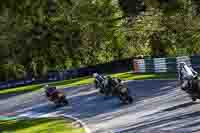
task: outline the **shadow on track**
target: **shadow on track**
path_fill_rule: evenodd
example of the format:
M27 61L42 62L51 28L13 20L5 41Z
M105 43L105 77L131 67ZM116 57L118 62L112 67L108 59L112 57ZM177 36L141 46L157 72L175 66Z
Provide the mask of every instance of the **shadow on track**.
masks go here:
M50 103L45 105L42 105L38 107L27 110L24 113L28 111L32 111L39 114L53 113L59 110L60 114L65 114L63 113L70 115L83 119L91 117L94 117L98 115L105 114L111 112L118 112L118 109L124 109L129 108L135 106L136 102L139 101L143 100L142 98L147 99L145 98L150 98L162 95L164 95L174 89L175 83L176 82L168 81L160 81L159 84L153 84L151 83L156 81L133 81L128 83L128 87L129 87L132 93L137 95L136 100L133 104L126 106L121 106L119 99L115 98L106 98L97 93L97 92L98 91L91 87L93 87L93 85L89 85L77 87L72 87L64 89L65 93L68 95L67 97L69 101L70 105L69 106L71 107L54 108L54 105ZM132 110L127 111L127 109L124 113L124 111L116 115L122 115L127 113ZM102 118L103 120L109 118Z
M196 110L190 111L193 106L195 107L199 106L189 101L183 101L190 99L185 98L181 91L177 91L177 85L176 81L166 81L162 80L160 81L150 80L148 81L133 81L128 83L128 87L131 89L132 95L136 94L137 96L136 100L133 104L125 106L121 106L120 101L116 98L110 98L106 99L102 96L98 94L97 90L96 90L90 85L77 87L73 87L64 89L70 104L69 106L58 108L55 109L53 105L49 103L45 104L34 108L34 107L21 113L25 113L29 111L40 114L54 113L71 115L87 122L96 124L101 123L105 123L108 121L112 121L112 119L117 119L121 117L126 116L133 120L121 122L123 126L121 127L127 129L127 131L133 132L138 132L144 130L153 129L151 128L157 129L171 127L175 126L175 128L188 128L194 131L199 132L200 128L192 129L195 127L200 124L200 112ZM148 114L149 113L145 113L151 110L156 111ZM184 112L184 110L188 110L188 112ZM139 115L137 118L135 114ZM38 99L36 97L32 99ZM43 99L42 103L45 103ZM183 112L179 111L183 109ZM139 120L136 122L135 120Z
M172 81L158 80L160 81L154 80L148 80L144 81L132 81L128 83L128 87L129 87L131 91L136 92L136 94L138 97L142 97L149 98L157 96L164 95L169 92L173 90L177 87L177 83L176 81ZM160 83L157 83L158 82Z

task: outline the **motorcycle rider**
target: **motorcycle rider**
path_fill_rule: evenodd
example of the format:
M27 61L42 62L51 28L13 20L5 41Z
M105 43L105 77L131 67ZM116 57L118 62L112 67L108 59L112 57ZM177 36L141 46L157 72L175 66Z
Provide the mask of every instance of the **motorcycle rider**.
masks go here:
M95 83L97 89L101 83L102 84L105 80L105 77L97 73L94 73L93 76L95 79Z
M185 62L181 62L179 65L180 68L178 74L179 72L179 80L182 82L181 89L185 91L193 91L192 82L193 79L197 79L198 78L198 74L192 67L188 66Z
M97 88L101 88L100 91L101 92L103 91L101 87L103 87L103 90L104 88L106 94L110 94L115 91L115 89L114 91L116 85L122 81L119 79L114 79L110 76L104 76L97 74L99 73L94 73L93 76L95 79L95 87Z
M47 97L49 101L53 102L57 105L55 106L58 107L64 104L64 105L68 105L69 103L67 99L65 97L64 93L62 93L62 92L57 90L56 87L52 86L54 87L48 86L50 85L45 85L44 89L45 87L45 91L46 97Z
M48 99L51 101L55 98L56 98L58 93L59 93L57 89L55 88L57 87L52 87L48 85L45 85L45 93Z
M108 83L108 87L111 88L112 93L113 92L115 92L116 87L120 82L121 84L121 80L117 78L112 78L111 76L107 76Z
M105 89L106 93L108 88L106 87L107 85L106 86L107 82L106 77L97 73L94 73L93 76L95 79L94 83L95 81L95 88L100 88L100 92L103 93Z

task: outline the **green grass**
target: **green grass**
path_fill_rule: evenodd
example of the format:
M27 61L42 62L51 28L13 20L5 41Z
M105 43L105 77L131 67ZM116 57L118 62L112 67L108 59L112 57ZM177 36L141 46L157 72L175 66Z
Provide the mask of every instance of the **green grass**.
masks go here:
M176 77L175 73L167 73L147 74L135 74L128 72L124 72L126 73L111 74L111 76L120 78L124 80L137 80L154 79L175 79ZM61 81L48 83L52 86L57 86L58 88L71 87L76 86L89 84L93 82L93 78L92 78L88 76L86 77L77 78L73 79ZM44 84L40 84L36 85L29 85L22 87L13 88L9 89L0 90L0 97L1 95L10 94L23 93L30 92L41 89L43 85Z
M92 82L92 78L86 77L80 77L82 78L77 78L69 80L59 81L57 82L47 83L51 86L57 86L58 88L69 87L75 86L78 85L87 84L91 82ZM41 89L45 83L44 84L30 85L28 85L26 86L13 88L0 90L0 95L7 94L23 93L30 92Z
M139 80L154 79L176 79L176 74L174 73L147 73L139 74L135 74L128 72L124 73L115 74L111 75L114 77L118 77L124 80Z
M0 120L0 129L1 133L38 133L85 133L84 129L82 128L78 128L73 126L70 121L65 119L59 118L38 118L40 119L36 119L18 120Z
M24 93L34 91L39 89L43 86L40 84L36 85L28 85L26 86L13 88L0 90L0 95L5 94L11 94L20 93Z

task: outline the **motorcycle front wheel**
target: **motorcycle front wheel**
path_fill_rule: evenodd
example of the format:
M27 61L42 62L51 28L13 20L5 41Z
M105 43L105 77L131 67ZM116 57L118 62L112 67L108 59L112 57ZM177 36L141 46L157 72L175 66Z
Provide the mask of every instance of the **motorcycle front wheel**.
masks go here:
M122 102L124 104L131 104L133 102L133 98L127 94L123 94L125 93L121 94L120 94L119 98Z
M63 103L66 105L69 105L69 103L67 99L64 99Z
M60 99L60 103L65 104L63 105L68 105L69 103L65 96L63 95Z

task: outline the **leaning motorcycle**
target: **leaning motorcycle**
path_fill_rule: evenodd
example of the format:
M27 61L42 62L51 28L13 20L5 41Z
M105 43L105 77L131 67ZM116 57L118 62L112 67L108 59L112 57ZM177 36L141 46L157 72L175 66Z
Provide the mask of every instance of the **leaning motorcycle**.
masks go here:
M117 79L110 79L110 81L106 80L100 84L98 84L99 93L100 93L106 96L113 96L118 97L123 104L131 104L133 102L133 98L130 96L130 92L128 87L125 86L124 82L116 78ZM109 83L107 82L111 82L112 85L108 85Z
M130 92L129 88L125 86L124 82L120 81L114 88L113 95L118 97L122 102L124 104L130 104L134 101L133 100L132 96L130 96Z
M195 100L200 99L200 80L197 78L196 78L192 80L191 79L190 86L187 85L185 90L184 91L189 94L189 95L193 101L197 101ZM183 84L183 81L180 83Z
M68 99L67 101L66 97L64 93L59 91L60 92L58 92L54 94L51 95L53 96L48 97L48 100L52 102L56 105L56 107L64 106L69 104Z

